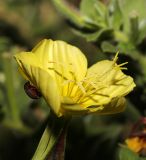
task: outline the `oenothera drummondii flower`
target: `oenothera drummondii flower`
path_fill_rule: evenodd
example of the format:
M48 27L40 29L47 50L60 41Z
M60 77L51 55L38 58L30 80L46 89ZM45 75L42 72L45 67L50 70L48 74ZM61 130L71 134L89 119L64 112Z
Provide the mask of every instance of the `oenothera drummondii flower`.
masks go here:
M132 78L126 75L120 70L124 67L121 67L126 63L118 65L116 62L118 58L118 53L113 60L105 60L98 62L92 66L87 69L87 62L86 58L82 52L77 48L63 41L56 41L44 39L30 52L23 52L15 55L16 60L19 65L19 69L23 76L29 81L31 85L37 88L51 108L56 114L58 116L78 114L98 113L99 114L110 114L119 112L123 111L125 104L125 100L124 96L128 94L135 86Z

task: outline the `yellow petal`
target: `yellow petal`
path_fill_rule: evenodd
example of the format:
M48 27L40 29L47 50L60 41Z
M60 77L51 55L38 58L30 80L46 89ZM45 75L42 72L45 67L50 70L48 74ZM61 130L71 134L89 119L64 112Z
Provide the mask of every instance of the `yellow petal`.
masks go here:
M46 101L48 104L57 115L60 116L62 115L60 111L61 100L60 99L60 95L57 85L52 77L45 71L39 68L32 68L32 70L34 73L34 75L36 80L36 84L38 88L44 97Z
M87 69L87 62L86 58L82 52L76 47L66 43L67 42L61 41L55 41L44 39L46 40L42 40L32 51L39 59L41 64L46 67L46 66L50 68L50 73L52 70L56 71L54 72L60 76L61 76L60 74L68 79L75 79L78 81L82 80L84 77L86 73Z
M31 51L33 52L23 52L16 55L15 56L20 68L19 69L24 78L30 81L34 85L38 88L39 88L42 93L44 88L45 91L45 87L40 87L38 86L42 83L42 79L44 81L46 77L41 76L39 80L39 73L38 75L34 75L37 73L33 73L36 67L40 69L43 69L43 71L48 73L53 78L54 82L54 84L57 84L56 88L58 89L57 93L62 93L66 94L70 92L69 90L68 92L69 87L71 89L74 84L62 85L68 81L73 81L76 83L77 81L81 81L85 76L87 71L87 62L86 58L82 52L77 48L62 41L58 41L46 40L46 39L42 41ZM48 97L45 92L44 96L45 98L47 97L47 103L48 101L55 111L55 113L58 112L58 107L54 107L55 106L51 104L57 100L49 99L49 94Z
M122 97L126 95L131 91L132 91L135 86L135 85L132 78L131 77L124 74L120 69L117 64L116 65L113 61L103 60L105 61L101 61L90 67L87 72L87 77L88 81L92 81L93 84L94 82L94 89L95 91L88 97L90 98L83 103L86 105L96 105L94 104L100 105L104 105L108 103L114 98Z
M101 106L97 106L87 107L90 108L90 112L93 112L100 115L113 114L118 113L124 111L125 107L125 105L126 101L124 97L120 97L122 98L117 99L119 98L111 100L112 101L108 104L102 106L101 109L99 109L97 108Z
M93 106L99 106L104 105L110 102L111 100L111 98L109 96L101 94L93 94L89 96L87 96L80 102L82 106L86 107L84 108L91 106L95 105Z
M74 115L85 114L89 112L89 109L87 108L83 108L81 105L77 104L72 105L70 104L62 104L61 109L62 107L62 111L64 115Z
M45 39L41 41L32 49L32 53L35 54L35 55L39 61L43 68L44 68L48 69L49 65L49 59L52 57L48 57L51 55L48 53L52 52L52 48L51 45L53 42L54 41L50 40Z
M82 52L77 48L71 45L70 45L63 41L55 41L44 39L46 40L42 40L32 51L36 56L39 60L42 67L47 69L49 73L55 80L61 93L62 93L62 96L66 96L68 93L72 92L72 89L74 85L73 83L70 83L71 81L78 82L82 80L85 76L87 71L87 62L86 58ZM70 82L68 83L65 82Z
M27 78L41 93L54 112L59 116L61 116L62 115L60 111L60 102L61 104L60 97L60 93L59 91L56 83L52 76L49 75L47 71L37 66L36 65L37 59L34 58L36 58L33 54L23 53L24 54L19 54L15 56L17 61L18 61L19 65L20 65L21 71Z
M126 141L125 141L128 147L128 148L137 153L143 148L143 139L141 139L138 137L134 137L126 139Z
M37 59L37 57L31 52L23 52L16 54L14 57L16 60L19 66L19 68L18 68L22 76L27 80L31 79L30 78L28 74L23 66L23 64L27 64L32 66L41 67L40 64L39 59Z
M100 61L93 65L89 68L88 67L87 77L88 77L92 76L96 74L96 76L102 77L100 76L102 76L106 73L110 71L112 70L110 69L112 69L114 64L113 61L105 60L101 60L103 61Z
M23 64L20 62L24 61L23 62L31 65L40 67L40 62L38 58L37 59L36 55L31 52L23 52L16 54L14 57L21 68L21 64Z

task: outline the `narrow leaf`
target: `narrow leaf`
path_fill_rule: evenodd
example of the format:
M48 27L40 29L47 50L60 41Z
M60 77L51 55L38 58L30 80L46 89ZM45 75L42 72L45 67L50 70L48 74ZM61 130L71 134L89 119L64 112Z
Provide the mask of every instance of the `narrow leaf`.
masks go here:
M62 12L62 16L63 14L66 18L77 26L81 28L85 27L86 25L84 22L83 18L82 17L78 11L76 10L78 9L76 9L64 0L52 0L53 3L60 12L61 14Z

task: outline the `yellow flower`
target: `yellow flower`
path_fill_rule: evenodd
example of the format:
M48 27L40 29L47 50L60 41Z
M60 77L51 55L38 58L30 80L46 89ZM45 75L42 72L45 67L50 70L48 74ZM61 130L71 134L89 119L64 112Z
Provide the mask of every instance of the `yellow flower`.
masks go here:
M125 63L117 66L116 62L118 58L116 54L115 58L111 61L107 60L100 61L87 69L87 62L86 58L82 52L77 48L62 41L54 41L45 39L40 42L31 52L23 52L15 55L16 61L18 62L20 71L24 77L26 79L41 92L46 101L50 106L57 116L61 116L71 114L86 114L90 113L107 114L115 113L123 111L125 105L125 101L124 96L128 94L135 86L132 78L126 75L121 71L122 67Z
M145 157L146 155L146 117L141 117L133 126L130 132L129 137L125 140L126 146L134 152L139 154L140 155Z
M146 139L144 138L143 138L136 136L137 137L132 137L125 140L127 141L125 141L128 147L128 148L137 153L143 150L144 149L146 149Z

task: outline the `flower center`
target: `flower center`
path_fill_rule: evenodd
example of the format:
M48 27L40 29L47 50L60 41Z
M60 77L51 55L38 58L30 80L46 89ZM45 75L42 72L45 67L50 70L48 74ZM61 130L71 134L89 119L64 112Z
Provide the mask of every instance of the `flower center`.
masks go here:
M75 104L75 103L72 98L71 100L71 97L68 97L64 96L62 100L62 103L66 104L70 104L71 105Z
M105 72L100 75L98 75L95 73L91 74L87 77L84 77L83 80L79 81L77 81L75 70L73 68L75 67L70 63L64 64L60 62L59 63L55 62L49 62L51 65L51 67L47 68L52 71L53 71L54 77L55 77L60 89L62 98L62 103L67 104L79 104L85 102L89 99L90 99L93 94L101 95L100 90L101 90L110 86L111 85L116 85L117 81L111 75L110 78L107 77L112 74L110 74L110 72L112 73L113 69L126 69L126 68L122 66L125 65L127 62L117 65L116 62L118 58L118 54L117 53L115 57L113 60L110 68ZM107 96L109 96L105 94L105 95L102 94L102 96Z

